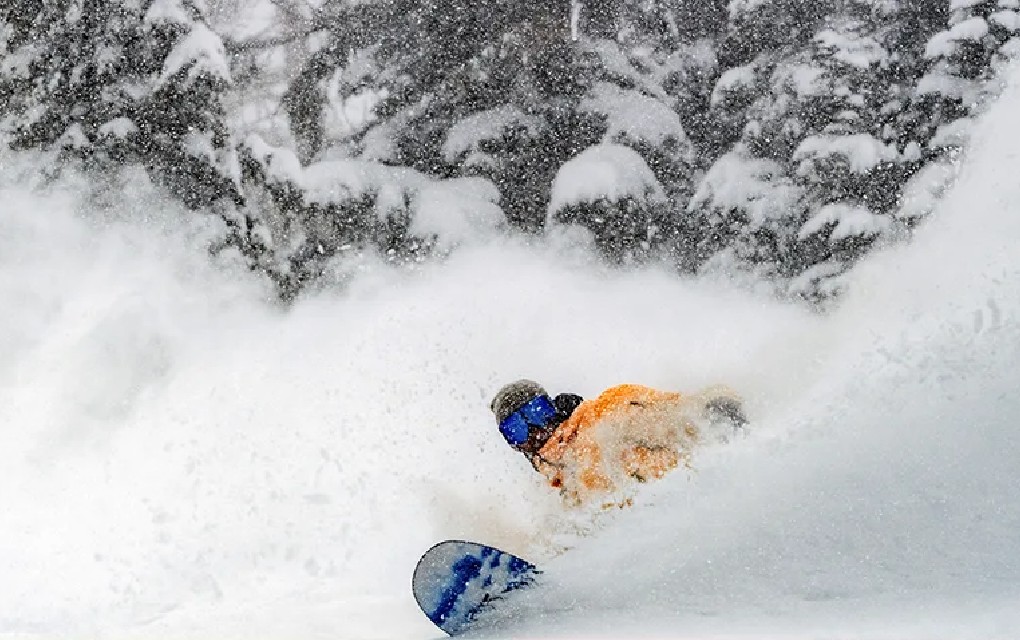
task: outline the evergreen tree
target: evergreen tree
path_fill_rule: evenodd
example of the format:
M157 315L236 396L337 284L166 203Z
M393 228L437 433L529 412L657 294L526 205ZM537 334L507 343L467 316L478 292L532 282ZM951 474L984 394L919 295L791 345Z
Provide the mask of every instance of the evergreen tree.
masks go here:
M669 75L669 66L682 67L662 43L677 33L644 34L635 24L651 19L637 5L665 13L666 3L600 1L551 3L527 1L486 3L469 0L399 1L380 11L377 6L366 7L333 32L331 44L309 65L287 100L293 127L307 152L302 162L345 154L407 167L435 177L475 176L489 179L499 188L501 205L512 227L528 231L540 231L549 215L550 189L561 166L587 149L601 143L622 143L636 150L681 208L691 194L693 150L675 109L680 100L662 87L668 80L675 94L684 95L676 74ZM353 148L347 141L327 139L320 119L324 104L345 99L308 90L314 84L348 96L368 90L379 95L375 125L359 133ZM351 35L351 23L378 30L377 36ZM349 69L361 65L376 70L372 78L354 77ZM356 41L366 43L362 49L349 46ZM339 82L322 82L328 77L343 79ZM619 229L632 229L643 226L626 224Z
M687 215L676 239L675 253L679 266L686 271L748 269L763 277L790 276L797 266L796 233L807 216L805 190L788 173L783 163L756 155L743 143L739 143L714 163L701 182L688 207Z
M898 93L888 82L891 55L883 45L882 15L863 3L847 3L832 15L817 18L810 41L799 41L808 32L805 25L782 38L770 29L753 39L762 49L748 63L728 69L720 77L711 99L724 137L739 138L739 143L710 170L691 205L681 252L687 269L706 264L743 265L763 274L790 277L801 275L812 284L802 291L812 296L822 290L817 274L838 275L892 225L890 214L903 173L897 148L887 141L889 110ZM752 5L755 11L778 10L775 4ZM734 27L747 30L746 18Z
M273 147L253 133L239 147L248 203L246 214L252 224L251 243L261 249L259 266L275 281L283 298L290 299L324 276L342 271L345 264L372 250L390 262L412 262L445 253L468 238L489 233L501 226L505 216L498 205L499 194L492 182L479 178L454 178L438 180L412 169L386 165L372 160L350 159L320 160L303 167L293 150Z
M606 143L590 147L565 163L560 169L552 185L548 219L554 223L580 225L591 232L597 246L607 258L619 262L643 258L659 243L663 228L669 224L666 192L653 172L638 153L628 146Z
M721 47L722 65L726 68L744 65L763 54L799 48L813 36L820 21L835 10L836 0L732 0L729 4L729 17L725 38Z
M923 54L929 63L926 73L918 81L910 110L913 116L910 153L918 171L906 187L902 217L911 225L929 213L935 200L944 193L955 176L954 166L968 138L973 115L988 98L989 83L1009 59L1020 51L1020 3L1015 0L951 0L948 4L948 25L928 40Z
M0 128L14 148L41 148L104 172L135 162L190 207L214 205L230 226L229 243L275 278L286 298L360 252L373 249L391 261L442 254L469 231L503 226L534 234L559 223L585 227L603 253L618 263L666 251L685 272L721 267L752 270L812 299L839 291L839 276L876 242L920 221L950 184L973 117L988 98L998 69L1020 49L1020 0L525 0L382 0L367 3L325 0L309 8L284 0L273 3L287 18L259 37L226 40L232 66L200 0L27 0L0 10ZM248 127L236 155L232 131L266 72L275 88L257 98L279 113L270 127ZM344 111L354 100L368 106L365 118L345 120ZM289 47L295 56L272 56L278 47Z
M885 140L885 106L894 99L886 80L890 57L870 21L845 15L830 21L812 42L811 55L820 71L816 92L809 101L820 120L812 125L791 157L798 180L806 189L810 217L798 231L800 268L830 263L823 268L827 275L840 273L862 255L869 245L893 227L890 215L895 206L900 177L900 156L895 146Z
M888 3L881 30L878 34L883 45L889 53L889 65L882 74L892 100L884 107L888 129L886 139L894 141L899 149L909 156L918 156L916 149L930 137L926 132L927 122L930 118L915 97L915 90L919 81L926 72L929 65L925 52L928 40L948 24L948 3L944 0L897 0Z
M80 157L100 167L141 161L151 173L189 206L202 207L225 197L237 199L237 168L222 98L231 80L220 40L207 26L201 5L193 0L154 0L144 3L134 0L64 0L38 4L30 16L26 6L4 15L4 31L15 33L6 40L7 51L0 72L0 94L5 115L3 122L13 147L52 149Z

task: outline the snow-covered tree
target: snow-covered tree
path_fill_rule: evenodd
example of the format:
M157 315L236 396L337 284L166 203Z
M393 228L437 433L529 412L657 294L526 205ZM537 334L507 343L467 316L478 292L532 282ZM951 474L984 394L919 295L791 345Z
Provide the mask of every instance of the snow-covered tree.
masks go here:
M136 46L126 51L123 46L135 44L140 40L143 14L140 7L93 0L89 2L52 2L7 9L4 16L4 30L13 36L7 39L0 73L0 84L6 97L4 127L11 136L13 146L22 148L52 145L59 140L79 148L89 147L98 135L99 128L121 116L123 107L112 93L118 81L126 77L134 79L142 75L136 69L145 65L141 48Z
M767 276L790 273L794 261L795 231L805 217L803 189L787 176L782 165L774 160L754 157L744 145L739 145L715 162L701 183L688 208L688 215L677 239L679 243L677 254L686 269L707 268L739 269L749 267Z
M552 185L548 213L548 224L572 224L582 226L591 232L598 247L611 259L621 261L646 255L660 240L666 220L667 200L664 188L640 155L629 147L620 144L606 143L592 146L568 161L560 168Z
M838 273L855 261L870 244L892 228L891 210L895 207L900 177L900 155L895 145L884 140L887 114L883 107L895 98L885 81L891 57L869 23L855 17L844 16L830 22L812 41L812 56L821 72L814 82L814 93L810 99L820 120L812 125L791 156L798 182L805 187L810 215L797 234L802 264L806 267L829 262L828 273Z
M308 283L319 279L344 258L372 250L389 260L407 261L445 253L462 242L491 233L503 225L504 215L498 205L499 193L489 180L472 177L435 179L413 169L388 165L371 160L351 159L322 160L303 167L293 150L270 146L254 133L243 142L240 153L248 198L248 219L256 223L254 235L272 259L260 265L276 282L283 298L295 297Z
M627 36L632 36L671 51L686 43L717 38L726 31L729 0L638 0L620 3L621 20Z
M910 152L920 170L910 183L909 197L905 199L901 217L912 224L930 212L933 197L945 191L955 175L952 169L968 138L973 116L988 98L990 82L1006 63L1020 52L1020 3L1016 0L948 0L948 25L928 40L923 54L929 63L926 73L917 83L910 109L914 117Z
M896 227L893 215L900 187L912 169L896 145L895 118L905 90L896 80L904 75L895 53L888 50L890 5L850 2L816 19L811 38L802 42L805 26L784 38L771 34L778 48L763 47L751 60L723 71L711 96L717 123L740 143L710 170L690 208L684 243L694 249L691 265L729 259L758 270L791 277L807 272L815 292L800 289L800 293L816 294L827 287L820 280L840 274L876 240ZM771 202L784 202L783 215L770 217L755 213ZM753 189L725 189L722 184L730 179L757 186ZM778 10L776 4L760 3L746 6L755 16L765 9Z
M915 156L919 141L928 139L931 135L926 131L930 115L922 110L915 96L915 90L919 81L928 69L929 61L924 55L929 39L948 24L948 3L944 0L888 0L880 27L874 31L889 54L889 63L882 74L882 80L886 85L891 100L884 108L886 130L883 137L888 141L893 141L908 157Z
M693 149L676 111L686 68L662 43L680 32L643 33L636 23L653 19L637 5L660 12L659 27L676 19L665 14L676 8L665 2L535 2L483 3L470 0L398 0L348 10L330 35L331 40L304 69L289 95L288 109L305 164L324 158L351 157L409 167L436 178L484 177L499 187L501 205L512 227L537 232L545 224L552 183L565 162L599 143L624 144L636 150L681 207L691 195ZM370 124L346 139L331 138L321 116L329 105L367 94L375 100Z
M42 148L105 172L135 162L190 207L214 206L231 229L226 241L276 280L286 298L365 250L395 261L437 255L479 230L505 227L532 234L562 224L582 226L613 261L665 254L682 269L736 268L779 279L807 298L838 292L840 276L873 244L921 221L950 183L976 109L987 97L997 70L1020 49L1020 0L509 0L497 3L478 0L235 0L206 7L205 0L25 0L0 9L0 127L5 141L19 148Z
M812 37L820 20L834 10L835 0L806 1L802 0L731 0L728 5L728 22L726 36L721 48L724 67L734 67L749 63L759 56L789 48L796 48Z
M238 200L239 168L224 106L224 95L231 81L222 40L208 27L200 4L195 0L153 0L145 13L144 30L153 41L169 43L170 49L162 59L162 66L148 96L139 103L136 118L140 138L138 148L156 174L166 181L176 194L190 206L203 206L225 196Z
M15 148L42 148L71 153L100 165L117 165L132 161L143 162L152 175L192 208L237 196L237 171L222 96L230 81L221 41L207 26L202 5L193 0L65 0L39 4L31 20L25 15L30 6L5 14L3 31L16 34L5 41L7 52L0 64L0 94L5 97L3 126Z

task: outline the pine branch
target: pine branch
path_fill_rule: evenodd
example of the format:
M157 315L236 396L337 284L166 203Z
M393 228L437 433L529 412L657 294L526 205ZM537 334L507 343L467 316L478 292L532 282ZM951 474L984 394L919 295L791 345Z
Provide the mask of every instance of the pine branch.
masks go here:
M318 25L310 27L302 31L287 35L267 38L238 40L223 38L225 50L230 56L253 51L264 50L286 45L303 40L315 33L324 30L325 26Z

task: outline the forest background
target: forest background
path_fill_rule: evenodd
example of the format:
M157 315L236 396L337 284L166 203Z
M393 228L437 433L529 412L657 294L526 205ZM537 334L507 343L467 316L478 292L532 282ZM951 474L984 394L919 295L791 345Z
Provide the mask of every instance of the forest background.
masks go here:
M478 233L559 236L591 247L610 264L664 263L682 274L737 273L784 295L821 305L838 296L847 270L873 247L908 239L952 182L973 120L997 90L997 75L1020 48L1020 0L503 0L17 0L0 9L0 135L7 147L39 157L43 182L72 173L86 176L91 205L114 207L143 183L223 225L212 253L232 255L269 280L282 301L339 279L367 258L403 265L441 258Z

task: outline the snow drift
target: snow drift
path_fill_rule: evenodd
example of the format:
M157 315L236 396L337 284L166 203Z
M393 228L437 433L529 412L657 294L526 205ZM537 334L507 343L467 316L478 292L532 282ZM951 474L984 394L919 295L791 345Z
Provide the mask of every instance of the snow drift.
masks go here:
M841 637L1004 637L1020 624L1014 605L1020 596L1020 438L1017 434L1020 340L1020 223L1014 140L1020 88L1016 81L977 129L958 184L913 242L874 256L858 269L842 307L824 317L715 283L682 281L662 271L607 272L568 247L480 243L458 251L445 263L408 272L368 264L343 293L320 293L283 312L247 273L210 260L170 206L148 207L129 198L112 213L64 194L38 196L5 182L0 228L0 419L3 426L0 550L0 632L30 636L177 637L436 637L410 598L408 580L417 555L438 539L457 536L486 541L538 560L546 566L545 586L513 602L527 616L498 631L510 635L837 635ZM722 380L745 392L755 431L732 446L702 452L691 474L679 472L639 492L634 508L594 517L566 515L524 460L502 444L487 412L488 395L504 381L525 375L589 396L621 380L683 390Z

